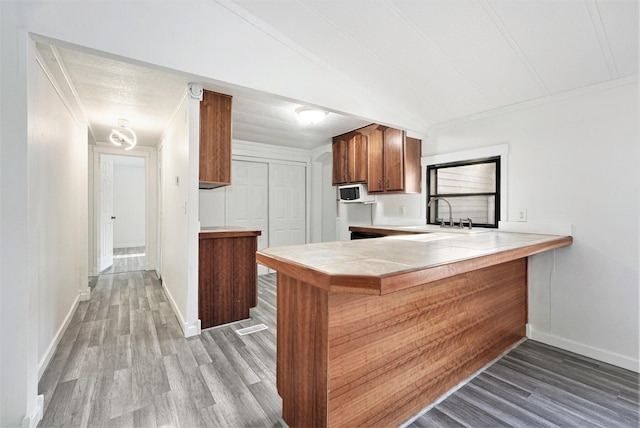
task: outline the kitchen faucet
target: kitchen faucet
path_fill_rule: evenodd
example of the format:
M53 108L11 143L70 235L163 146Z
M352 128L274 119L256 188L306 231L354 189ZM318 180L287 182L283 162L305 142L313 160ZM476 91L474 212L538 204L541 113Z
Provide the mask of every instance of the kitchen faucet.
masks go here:
M454 224L452 216L452 210L451 205L447 199L439 197L432 197L428 203L427 208L428 209L432 203L436 200L441 200L445 202L448 206L449 210L449 227L454 227ZM444 227L444 221L441 220L441 227Z

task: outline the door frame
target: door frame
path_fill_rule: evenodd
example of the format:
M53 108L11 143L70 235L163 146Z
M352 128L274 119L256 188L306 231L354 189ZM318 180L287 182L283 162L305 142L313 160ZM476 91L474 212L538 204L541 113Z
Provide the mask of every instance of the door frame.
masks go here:
M99 155L99 165L98 180L100 180L97 186L100 192L96 195L100 201L97 211L99 220L98 224L96 247L98 249L97 260L97 270L101 272L108 268L113 266L114 259L113 254L114 221L113 196L113 181L114 177L113 172L113 159L105 159L101 157L104 155ZM111 198L105 197L106 177L110 175L111 184ZM109 216L110 225L106 224L105 213ZM109 254L106 250L110 247L105 244L110 240L111 241ZM105 233L106 228L110 228L110 234ZM110 205L108 211L104 206Z
M98 251L99 247L100 185L100 158L101 154L145 157L145 213L146 217L145 232L146 260L145 270L158 270L157 259L158 248L157 244L158 240L157 219L158 215L157 194L157 148L151 147L137 146L134 150L127 151L100 143L90 146L89 197L89 276L98 275L99 262Z

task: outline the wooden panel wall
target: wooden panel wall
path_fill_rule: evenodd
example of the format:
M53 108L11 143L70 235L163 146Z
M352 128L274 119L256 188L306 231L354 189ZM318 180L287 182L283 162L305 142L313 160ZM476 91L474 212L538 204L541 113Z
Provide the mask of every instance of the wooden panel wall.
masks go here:
M199 315L202 329L250 318L250 308L257 306L257 268L255 255L257 248L257 237L253 236L244 237L210 238L199 238L199 288L198 303Z
M322 427L395 426L403 422L473 373L494 359L524 337L527 318L527 260L523 258L381 296L331 293L278 272L277 310L277 389L283 400L283 418L290 427Z
M321 427L327 425L327 332L328 292L288 276L278 273L277 284L277 390L283 401L283 418L290 427Z
M330 426L395 426L404 421L499 355L525 335L526 314L526 258L513 261L382 296L367 296L343 294L334 294L329 297L328 364L330 368L328 382L329 391L328 409ZM278 301L278 311L282 307Z

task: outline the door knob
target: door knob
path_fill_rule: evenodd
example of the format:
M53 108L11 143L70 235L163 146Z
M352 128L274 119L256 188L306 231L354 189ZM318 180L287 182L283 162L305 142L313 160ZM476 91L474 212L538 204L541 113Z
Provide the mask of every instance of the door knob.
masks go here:
M111 219L114 220L117 218L115 216L111 216Z

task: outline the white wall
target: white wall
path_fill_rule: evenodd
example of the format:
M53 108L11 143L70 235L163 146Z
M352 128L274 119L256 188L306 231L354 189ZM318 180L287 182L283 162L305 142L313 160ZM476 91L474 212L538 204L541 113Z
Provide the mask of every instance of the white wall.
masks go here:
M0 139L0 263L0 338L1 353L0 358L0 426L20 426L24 420L28 424L37 424L40 411L37 400L38 364L37 281L28 275L29 238L28 159L27 81L27 53L28 39L26 33L19 28L20 16L17 4L8 2L0 2L0 39L1 47L0 112L1 116Z
M218 187L220 188L201 190L199 192L199 218L201 227L205 227L226 226L226 206L225 187Z
M637 166L639 157L638 112L638 84L627 80L617 87L611 84L577 92L493 115L436 128L423 144L423 154L428 155L466 150L507 142L509 147L508 197L507 220L515 221L517 208L527 208L529 225L573 223L574 245L547 254L533 257L530 261L530 299L529 320L532 338L638 371L639 323L638 179Z
M88 249L87 232L88 223L87 198L87 127L76 120L44 71L33 61L32 78L29 112L30 127L29 148L29 195L30 259L37 273L33 277L37 281L38 297L38 350L39 372L43 372L71 316L80 297L88 298L88 263L86 255Z
M146 215L145 208L145 173L144 158L137 158L142 160L140 166L131 166L114 163L113 188L114 199L113 204L115 220L114 225L114 237L113 244L114 248L138 247L145 246Z
M191 336L199 333L198 310L197 261L199 222L198 224L198 186L199 100L185 97L182 101L172 121L169 125L161 144L160 160L162 171L161 197L162 203L161 273L164 286L186 336Z

